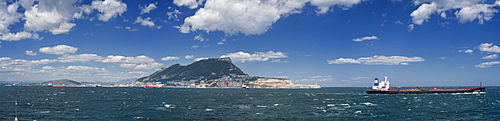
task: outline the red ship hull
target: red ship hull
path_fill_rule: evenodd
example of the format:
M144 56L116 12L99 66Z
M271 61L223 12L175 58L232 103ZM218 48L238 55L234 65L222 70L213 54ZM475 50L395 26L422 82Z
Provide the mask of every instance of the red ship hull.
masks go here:
M30 85L30 87L52 87L52 85Z
M418 88L412 89L394 89L390 88L390 89L386 91L378 90L372 90L374 89L367 90L367 94L434 94L453 93L468 93L481 92L485 92L485 87L478 87L474 88L470 88L452 89L435 89L437 88L429 89L422 89Z
M144 88L164 88L161 86L144 86Z

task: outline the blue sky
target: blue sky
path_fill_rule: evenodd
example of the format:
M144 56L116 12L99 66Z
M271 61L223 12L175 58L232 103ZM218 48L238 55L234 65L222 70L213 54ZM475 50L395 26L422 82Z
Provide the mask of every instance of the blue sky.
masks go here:
M64 78L84 82L110 82L146 76L160 68L176 64L186 65L198 60L206 58L231 57L236 65L251 76L275 77L287 77L297 84L319 84L325 87L366 87L371 85L373 78L388 76L393 86L478 86L480 82L488 86L500 86L500 58L500 38L500 0L415 0L411 1L393 0L353 0L349 1L335 0L260 1L256 0L184 0L162 1L149 0L131 1L109 0L45 0L41 1L33 0L0 0L0 81L45 81Z

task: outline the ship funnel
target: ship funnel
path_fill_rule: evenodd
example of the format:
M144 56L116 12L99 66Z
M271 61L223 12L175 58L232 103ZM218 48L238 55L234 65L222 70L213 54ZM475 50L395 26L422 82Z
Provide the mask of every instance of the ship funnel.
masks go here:
M374 84L372 88L373 89L379 89L379 83L378 78L375 78L374 80Z

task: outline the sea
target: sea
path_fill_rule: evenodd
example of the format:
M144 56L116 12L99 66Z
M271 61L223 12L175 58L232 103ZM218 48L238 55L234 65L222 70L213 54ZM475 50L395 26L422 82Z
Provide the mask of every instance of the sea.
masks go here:
M227 121L252 120L310 120L314 121L329 120L438 120L483 120L500 121L500 87L486 87L486 93L464 94L429 94L415 95L399 94L395 95L365 94L368 88L354 87L329 87L318 89L234 89L209 88L205 89L185 88L162 88L156 89L134 88L110 88L102 87L94 88L72 87L55 88L51 87L0 87L0 121L12 121L16 116L21 121L73 121L87 120L112 121L143 120L164 121L221 120Z

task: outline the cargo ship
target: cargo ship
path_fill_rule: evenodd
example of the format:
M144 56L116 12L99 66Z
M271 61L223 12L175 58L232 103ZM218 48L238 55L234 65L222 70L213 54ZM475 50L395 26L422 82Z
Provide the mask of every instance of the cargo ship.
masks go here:
M480 84L480 87L470 88L461 88L447 89L429 88L425 88L425 89L418 87L413 86L408 89L398 89L390 88L389 84L390 84L388 80L387 82L387 77L385 76L383 81L379 81L376 77L372 89L366 90L367 94L435 94L454 93L484 93L485 91L485 87L482 87L482 84Z

